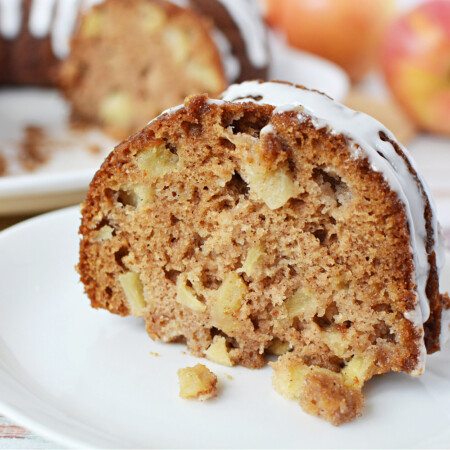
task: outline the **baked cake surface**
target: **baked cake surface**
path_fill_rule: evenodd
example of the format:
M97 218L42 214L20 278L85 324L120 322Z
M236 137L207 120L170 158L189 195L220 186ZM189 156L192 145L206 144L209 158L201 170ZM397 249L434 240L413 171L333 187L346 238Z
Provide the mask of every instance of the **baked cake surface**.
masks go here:
M266 29L256 4L250 0L115 0L0 0L0 85L59 86L71 103L75 117L81 121L100 124L116 135L123 137L143 127L153 117L168 107L182 102L187 95L198 93L219 94L229 83L257 77L266 78L269 62Z
M231 86L219 101L203 95L189 97L184 104L161 115L140 132L115 148L93 179L82 212L79 272L93 307L144 318L149 336L166 342L185 341L192 354L229 366L237 364L252 368L262 367L265 353L278 354L273 381L276 390L287 397L297 399L305 411L322 417L336 425L360 416L364 401L361 391L363 383L375 375L397 370L420 376L423 370L426 352L438 351L442 308L449 308L448 297L439 293L438 270L442 263L436 219L428 193L407 153L381 124L365 115L347 109L322 94L285 83L253 81Z
M74 113L78 118L103 125L123 136L142 128L148 121L168 107L181 102L190 94L205 93L216 97L232 81L242 76L264 76L267 69L267 50L265 46L265 31L261 18L250 16L254 12L245 6L250 2L244 1L237 12L235 1L225 0L181 2L186 8L161 0L105 0L88 11L82 16L71 43L71 52L62 65L59 77L60 86L72 105ZM251 62L250 55L254 54L259 58ZM247 43L245 36L253 36Z

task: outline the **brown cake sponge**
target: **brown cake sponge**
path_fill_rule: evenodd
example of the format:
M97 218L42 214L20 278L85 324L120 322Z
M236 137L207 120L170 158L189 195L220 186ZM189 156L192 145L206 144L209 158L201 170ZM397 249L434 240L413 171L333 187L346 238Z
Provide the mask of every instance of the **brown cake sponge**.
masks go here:
M412 252L409 211L382 171L344 132L325 125L300 102L288 108L275 108L272 98L286 95L292 101L296 95L335 106L332 101L321 94L285 84L252 82L245 85L244 94L224 94L229 101L210 100L206 95L190 96L185 103L152 121L148 126L116 147L93 179L82 211L79 274L94 308L104 308L116 314L143 317L150 337L166 342L185 341L191 353L228 366L238 364L251 368L262 367L267 353L280 355L275 364L274 385L279 393L298 400L306 412L320 416L336 425L359 417L363 406L362 385L375 375L393 371L420 374L424 366L425 339L418 297L417 263ZM433 306L429 316L430 348L438 347L440 311L447 300L438 290L434 232L429 204L416 173L415 187L429 213L424 230L429 242L428 299ZM385 145L396 146L385 134Z

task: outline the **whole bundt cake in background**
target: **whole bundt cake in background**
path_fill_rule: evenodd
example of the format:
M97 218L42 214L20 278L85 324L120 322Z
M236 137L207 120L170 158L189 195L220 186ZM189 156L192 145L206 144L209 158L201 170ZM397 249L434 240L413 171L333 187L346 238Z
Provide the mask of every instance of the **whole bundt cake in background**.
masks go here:
M56 3L43 0L0 0L0 85L25 85L46 87L54 85L56 72L60 61L68 54L70 37L75 25L78 12L78 8L76 2L72 0L60 0Z
M273 381L277 392L299 401L304 410L339 425L360 415L364 401L361 391L363 384L375 375L395 371L418 375L423 372L426 353L438 350L442 310L450 307L448 297L439 293L438 269L443 263L434 208L428 192L407 153L378 121L339 105L325 95L286 83L253 81L231 86L219 101L202 95L188 97L184 104L161 115L140 132L116 147L93 178L82 212L79 272L93 307L104 308L116 314L143 317L150 337L168 342L184 340L192 353L229 366L237 364L252 368L262 367L265 353L278 354Z
M59 86L70 101L76 118L102 125L120 135L129 134L145 125L148 118L158 114L171 105L182 102L185 96L195 93L208 93L214 96L221 92L229 83L252 78L266 78L269 61L265 27L255 3L250 0L181 0L170 2L159 0L4 0L0 2L0 85Z
M214 96L220 93L231 81L266 75L268 60L264 26L251 1L217 0L183 2L187 7L183 8L169 2L157 0L106 0L93 8L83 16L72 41L71 52L63 64L60 74L60 83L66 96L71 102L75 114L80 118L116 129L127 134L144 126L148 120L170 106L182 102L185 97L193 93L208 93Z

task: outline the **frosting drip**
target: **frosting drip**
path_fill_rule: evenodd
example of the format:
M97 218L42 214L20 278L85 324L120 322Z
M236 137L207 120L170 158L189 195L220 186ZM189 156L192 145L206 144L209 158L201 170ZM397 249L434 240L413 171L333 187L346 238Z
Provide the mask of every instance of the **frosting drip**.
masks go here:
M31 5L28 23L28 31L35 39L42 39L50 37L53 51L56 57L61 59L67 56L69 52L69 44L74 28L79 8L87 0L32 0ZM23 0L0 0L0 35L6 39L13 39L17 37L21 31L22 25L22 12Z
M246 47L248 57L253 65L260 68L268 64L269 57L266 45L266 34L263 21L261 17L261 13L256 2L249 0L218 0L226 9L238 27L243 37Z
M13 39L18 36L20 32L22 17L21 4L21 0L0 0L0 35L5 39Z
M220 54L227 79L230 82L236 81L241 73L241 66L239 60L233 55L231 45L229 41L223 33L219 29L215 28L212 31L212 37Z

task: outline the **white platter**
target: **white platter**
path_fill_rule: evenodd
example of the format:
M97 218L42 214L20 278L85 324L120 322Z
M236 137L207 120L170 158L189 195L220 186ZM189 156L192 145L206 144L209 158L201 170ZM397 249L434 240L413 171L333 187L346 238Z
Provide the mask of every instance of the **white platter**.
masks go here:
M365 389L367 404L362 418L337 428L304 413L298 405L279 396L271 387L271 368L254 371L239 367L228 368L184 354L184 345L155 343L148 338L141 320L114 316L105 311L91 309L74 268L77 261L79 212L77 208L70 208L35 218L0 233L0 414L44 437L65 446L123 448L155 447L162 448L265 448L334 447L343 448L448 447L450 443L450 347L428 358L427 370L422 377L414 378L404 374L391 374L371 381ZM203 403L181 400L178 396L177 369L200 362L204 363L219 376L220 393L217 399ZM443 289L450 289L450 265L442 275Z
M117 142L107 137L98 130L94 129L85 132L71 129L68 124L69 114L69 107L60 95L54 90L24 89L2 89L0 93L0 153L6 154L11 170L9 174L0 178L0 215L33 213L81 202L90 181L106 155L111 151ZM274 58L270 78L289 81L323 91L337 100L343 100L348 90L349 84L347 75L337 66L320 58L291 49L272 36L271 42ZM43 128L53 150L49 161L41 165L33 172L24 173L16 161L24 128L27 124ZM93 144L100 148L99 154L93 154L87 149Z

